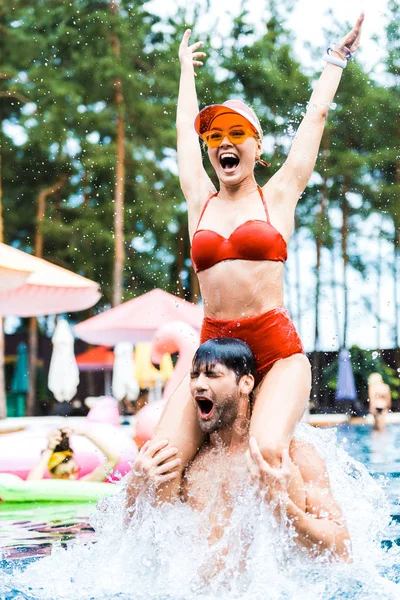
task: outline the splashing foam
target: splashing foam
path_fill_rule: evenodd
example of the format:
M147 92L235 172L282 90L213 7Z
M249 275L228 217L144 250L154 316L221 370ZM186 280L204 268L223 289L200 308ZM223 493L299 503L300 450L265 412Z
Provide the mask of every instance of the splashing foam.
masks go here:
M239 486L229 523L222 538L211 549L201 533L205 515L194 512L188 505L181 503L153 508L144 503L139 504L136 516L128 530L124 526L124 494L108 498L100 504L92 519L97 541L94 545L76 541L65 550L57 544L50 555L28 566L25 571L12 573L12 588L26 594L29 598L86 600L90 598L102 599L159 600L231 600L237 598L244 600L278 599L323 600L330 598L390 599L400 597L400 586L380 574L394 569L399 557L399 549L381 549L382 532L389 526L390 518L384 494L362 465L348 456L336 443L333 431L318 430L302 423L296 430L296 437L313 443L327 463L333 492L345 515L352 539L354 562L350 564L330 564L322 557L312 560L295 545L292 534L278 525L265 505L258 500L249 485ZM210 577L217 566L217 574Z

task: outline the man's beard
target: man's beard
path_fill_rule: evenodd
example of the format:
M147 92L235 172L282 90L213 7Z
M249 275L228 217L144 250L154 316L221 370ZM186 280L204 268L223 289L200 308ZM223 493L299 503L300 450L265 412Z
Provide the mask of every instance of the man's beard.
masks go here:
M215 405L213 418L209 420L198 419L200 427L203 433L210 434L217 432L217 431L231 427L234 423L237 417L237 412L239 404L239 393L232 393L224 397L223 401Z

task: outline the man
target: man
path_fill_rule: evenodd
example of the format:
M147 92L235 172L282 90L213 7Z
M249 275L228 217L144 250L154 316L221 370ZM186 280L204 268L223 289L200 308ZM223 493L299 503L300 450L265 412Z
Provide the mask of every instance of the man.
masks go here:
M295 531L294 542L314 555L325 553L334 560L350 560L350 537L340 509L332 496L325 464L312 445L293 439L280 468L272 468L263 458L255 440L249 434L252 395L256 370L255 359L248 345L235 338L210 339L200 346L193 358L190 387L192 399L196 407L198 422L208 439L184 473L180 497L203 515L204 530L211 545L222 538L224 529L229 521L235 501L242 490L251 483L262 500L270 506L275 519ZM180 463L176 449L166 440L162 442L149 441L143 447L135 463L127 494L127 506L132 510L139 493L150 490L155 491L158 486L179 476L175 470Z

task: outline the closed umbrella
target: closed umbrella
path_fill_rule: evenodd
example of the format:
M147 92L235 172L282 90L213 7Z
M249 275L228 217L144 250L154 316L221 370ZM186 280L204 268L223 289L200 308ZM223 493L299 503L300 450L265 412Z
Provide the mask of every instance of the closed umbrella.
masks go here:
M140 391L139 385L135 377L135 368L133 350L133 344L126 342L119 342L114 349L114 353L115 357L114 362L112 382L112 393L116 400L121 401L126 397L128 400L133 401L137 399Z
M341 349L339 356L338 378L335 397L337 401L344 401L353 402L357 400L357 394L351 361L350 352L346 349Z
M25 343L19 343L17 350L17 358L14 370L11 387L13 405L12 410L13 416L23 416L25 412L25 399L29 389L29 370L28 363L27 348Z
M347 349L342 349L339 354L338 378L335 396L336 400L341 403L347 403L353 408L353 412L357 414L363 411L358 399L358 397L355 382L350 353Z
M52 338L53 348L49 371L48 382L48 387L58 402L68 402L75 396L79 382L79 371L74 352L74 338L70 326L66 320L60 319L57 324L55 331Z

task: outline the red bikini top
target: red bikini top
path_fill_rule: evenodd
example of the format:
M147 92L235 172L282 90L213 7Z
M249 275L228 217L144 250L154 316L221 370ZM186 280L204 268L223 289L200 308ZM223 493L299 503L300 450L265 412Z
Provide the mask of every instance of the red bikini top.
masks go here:
M213 194L206 202L200 215L196 231L192 239L191 258L194 269L196 273L207 269L224 260L237 259L257 261L265 260L286 262L287 256L287 245L281 234L272 226L269 220L268 209L261 189L258 185L258 190L265 209L266 220L253 219L240 224L227 238L212 230L198 229L201 220L210 201L217 193Z

